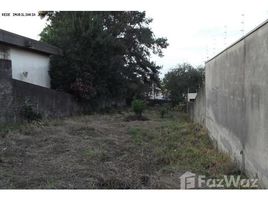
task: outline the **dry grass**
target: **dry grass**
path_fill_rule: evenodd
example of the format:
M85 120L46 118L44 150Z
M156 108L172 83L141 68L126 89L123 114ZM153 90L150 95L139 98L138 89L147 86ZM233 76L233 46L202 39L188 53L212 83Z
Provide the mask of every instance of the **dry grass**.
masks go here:
M174 112L168 112L162 119L160 111L154 109L144 112L149 121L127 121L123 120L130 114L125 112L106 114L98 114L68 118L59 120L46 121L18 126L3 126L0 132L1 137L0 144L0 188L179 188L179 176L186 171L215 177L236 172L237 170L230 160L226 155L216 152L209 140L205 130L189 122L185 114Z

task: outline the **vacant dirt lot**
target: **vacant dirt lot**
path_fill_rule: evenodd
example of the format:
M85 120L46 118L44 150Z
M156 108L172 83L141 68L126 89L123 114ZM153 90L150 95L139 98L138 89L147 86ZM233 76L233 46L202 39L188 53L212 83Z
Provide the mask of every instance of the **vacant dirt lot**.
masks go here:
M85 116L68 118L60 120L54 120L12 127L2 127L0 145L0 188L180 188L179 176L185 172L189 171L210 176L218 176L225 174L236 173L236 169L227 156L216 152L212 146L205 131L199 127L188 122L184 114L169 112L164 118L160 118L160 112L156 110L149 110L145 114L149 121L125 121L130 112L119 112L111 114L96 114Z

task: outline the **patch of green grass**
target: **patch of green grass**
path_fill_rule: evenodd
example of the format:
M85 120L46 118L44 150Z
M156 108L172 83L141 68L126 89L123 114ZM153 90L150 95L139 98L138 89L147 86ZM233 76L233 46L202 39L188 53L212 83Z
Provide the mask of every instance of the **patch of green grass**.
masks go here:
M107 153L104 149L100 148L89 148L87 149L83 152L85 157L90 160L93 159L97 159L101 161L104 161L108 159Z
M84 152L84 155L88 158L90 159L91 158L95 156L96 155L96 151L92 150L94 149L88 148L90 149L86 149Z
M205 175L209 177L218 177L222 175L229 174L235 171L238 171L234 164L231 160L228 155L219 152L214 148L206 130L199 125L189 122L187 117L182 114L177 114L172 113L171 117L166 117L162 120L158 113L158 119L154 115L154 120L160 121L160 126L155 128L149 128L140 126L131 128L127 131L132 137L134 143L138 144L149 145L153 149L157 156L157 164L165 171L190 171L194 173Z
M50 125L50 122L47 120L44 120L40 121L34 121L27 123L12 123L4 124L0 125L0 137L4 138L5 137L9 134L12 133L19 133L25 135L31 135L35 134L36 130L36 128L42 128L46 127Z
M52 189L56 189L56 184L54 180L50 179L46 181L46 188Z
M63 123L64 123L62 119L52 119L54 120L47 121L47 125L56 126L54 127L59 126L63 125Z
M143 133L142 129L133 127L128 129L128 134L130 134L133 140L136 144L142 144L143 138L144 133Z
M195 133L192 127L192 124L178 126L171 126L161 133L161 137L154 140L157 150L159 156L163 161L165 165L169 165L174 166L178 169L186 171L191 171L195 173L203 174L209 176L216 176L224 174L228 174L230 170L234 169L234 166L229 157L230 156L218 152L214 149L212 144L207 134L201 133L202 132ZM165 138L164 141L162 138Z
M2 124L4 125L0 125L0 136L4 138L5 137L10 133L20 129L22 125L20 124Z

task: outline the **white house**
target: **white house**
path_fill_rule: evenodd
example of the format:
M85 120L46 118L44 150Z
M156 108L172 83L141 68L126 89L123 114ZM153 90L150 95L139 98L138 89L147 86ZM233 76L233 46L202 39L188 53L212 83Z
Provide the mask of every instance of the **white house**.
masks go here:
M198 93L188 93L187 96L187 100L188 102L192 102L195 101L197 94Z
M148 94L149 99L154 100L163 100L167 99L164 95L161 89L162 88L157 87L157 85L153 83L151 87L151 90Z
M50 55L61 55L62 53L61 49L51 45L22 36L0 29L0 59L7 59L11 60L12 64L12 78L33 84L45 87L50 88L50 78L48 73L49 69L50 61Z

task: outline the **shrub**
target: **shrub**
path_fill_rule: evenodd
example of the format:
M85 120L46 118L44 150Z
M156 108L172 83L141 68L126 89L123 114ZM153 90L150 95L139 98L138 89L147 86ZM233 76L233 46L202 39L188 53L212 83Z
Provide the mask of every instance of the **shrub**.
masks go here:
M145 108L145 104L144 101L137 99L135 100L133 100L132 103L132 108L136 115L140 117L141 117L143 112Z
M167 109L163 107L162 107L160 111L161 118L164 118L164 116L167 112Z
M37 121L42 119L42 115L39 113L33 110L32 106L30 104L27 104L23 105L20 111L20 113L23 119L27 120L28 122Z
M160 109L160 114L161 118L164 118L165 115L168 114L169 106L168 104L165 104L161 106Z

